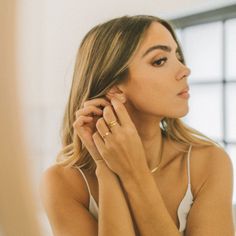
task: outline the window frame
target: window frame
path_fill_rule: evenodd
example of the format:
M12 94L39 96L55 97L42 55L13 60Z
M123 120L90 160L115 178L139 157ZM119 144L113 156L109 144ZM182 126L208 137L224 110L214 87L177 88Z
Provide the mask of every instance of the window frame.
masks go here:
M201 81L197 82L195 81L191 82L192 85L217 84L222 85L222 108L221 106L222 112L222 139L216 141L223 143L224 147L227 149L228 145L236 145L236 140L228 140L227 135L227 128L226 124L227 118L226 108L227 104L226 97L226 86L230 84L236 84L236 79L232 80L226 79L226 48L225 44L226 42L225 25L225 21L236 18L236 4L230 5L211 10L209 10L202 12L181 17L170 19L168 20L174 28L180 30L180 32L185 30L188 27L209 23L212 23L217 21L221 21L223 26L222 37L222 45L223 43L222 51L223 49L222 56L223 54L222 63L222 77L220 81Z

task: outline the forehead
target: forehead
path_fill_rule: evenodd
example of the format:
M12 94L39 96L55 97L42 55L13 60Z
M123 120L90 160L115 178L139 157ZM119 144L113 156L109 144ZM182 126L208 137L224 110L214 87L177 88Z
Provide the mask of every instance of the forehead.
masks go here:
M152 22L149 28L148 28L144 38L142 44L141 44L137 54L141 54L143 53L150 47L158 44L165 45L175 48L177 45L174 39L168 29L158 22Z

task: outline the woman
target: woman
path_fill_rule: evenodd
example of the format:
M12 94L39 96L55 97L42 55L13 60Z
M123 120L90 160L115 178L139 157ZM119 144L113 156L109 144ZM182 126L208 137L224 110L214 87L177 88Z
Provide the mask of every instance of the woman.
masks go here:
M88 32L82 42L78 52L69 100L66 109L62 129L63 148L57 157L58 163L45 171L41 183L42 198L55 235L111 236L116 235L134 235L149 236L163 235L167 236L182 235L200 236L218 235L233 236L234 232L232 209L232 187L233 175L232 164L228 155L217 143L183 123L180 119L188 113L188 87L187 79L190 74L189 68L185 65L182 51L171 26L165 21L156 17L140 15L131 17L127 16L114 19L96 26Z

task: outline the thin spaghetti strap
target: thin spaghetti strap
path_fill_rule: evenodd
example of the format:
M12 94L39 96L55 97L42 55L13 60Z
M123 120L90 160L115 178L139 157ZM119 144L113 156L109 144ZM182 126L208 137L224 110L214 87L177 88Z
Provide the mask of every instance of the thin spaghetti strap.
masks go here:
M85 181L90 195L91 195L91 193L89 185L85 175L82 170L78 167L75 168L78 169L82 175Z
M188 185L190 185L191 184L190 179L190 155L192 147L192 146L191 144L188 152L187 162L188 164L188 174L187 172L188 176Z

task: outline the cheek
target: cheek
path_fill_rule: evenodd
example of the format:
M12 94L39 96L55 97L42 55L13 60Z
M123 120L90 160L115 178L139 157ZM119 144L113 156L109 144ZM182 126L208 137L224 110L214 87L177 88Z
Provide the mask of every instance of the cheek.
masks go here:
M136 100L140 102L143 101L147 103L151 103L162 99L165 93L160 87L160 86L153 83L143 82L143 83L137 86L133 86L132 90L130 91L129 96L133 101L137 101Z
M139 111L147 113L158 113L158 111L162 111L167 105L168 101L165 90L160 90L156 87L158 86L149 86L144 84L141 89L135 90L137 89L132 90L132 94L131 92L128 97L133 106Z

